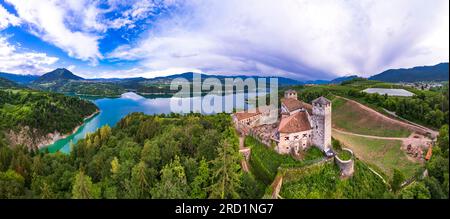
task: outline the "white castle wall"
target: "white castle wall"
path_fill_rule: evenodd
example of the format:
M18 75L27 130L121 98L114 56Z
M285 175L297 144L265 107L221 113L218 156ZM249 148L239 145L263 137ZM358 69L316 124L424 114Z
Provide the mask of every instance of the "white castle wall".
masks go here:
M331 117L331 103L327 105L321 105L313 102L313 107L311 119L313 127L312 138L312 143L318 147L323 151L325 151L331 147L331 134L332 130Z

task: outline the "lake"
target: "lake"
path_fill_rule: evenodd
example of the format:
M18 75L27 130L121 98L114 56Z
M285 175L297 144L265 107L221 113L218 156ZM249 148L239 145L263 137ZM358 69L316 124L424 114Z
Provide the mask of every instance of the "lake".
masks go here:
M99 128L105 125L108 125L112 127L124 117L129 114L135 112L140 112L151 115L154 114L168 114L172 112L171 102L176 101L187 103L192 107L194 105L198 105L199 101L207 101L206 97L177 98L152 96L144 97L131 92L122 94L120 98L103 98L81 97L94 102L100 110L100 113L86 121L77 131L77 132L63 139L58 140L54 144L47 146L48 149L51 153L59 151L66 153L70 153L71 149L71 144L76 144L77 141L84 138L86 134L94 132ZM233 108L241 108L242 105L226 105L224 101L233 101L233 99L247 99L266 94L265 90L257 92L240 93L220 96L212 96L218 100L222 101L222 107L221 111L232 112ZM246 108L251 108L253 104L245 103L243 107ZM202 113L206 114L215 113L201 110ZM193 110L197 112L201 111ZM179 111L174 111L179 113Z

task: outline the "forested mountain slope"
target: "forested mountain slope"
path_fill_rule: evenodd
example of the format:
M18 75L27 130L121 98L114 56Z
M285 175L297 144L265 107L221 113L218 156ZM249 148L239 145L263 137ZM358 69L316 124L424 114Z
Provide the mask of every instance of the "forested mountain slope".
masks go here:
M92 114L98 110L94 104L88 101L75 97L70 97L60 94L28 90L17 89L15 90L0 90L0 137L3 136L11 145L22 144L30 148L34 148L42 145L42 143L51 141L55 136L69 133L76 127L82 123L84 118ZM53 135L49 136L50 132Z

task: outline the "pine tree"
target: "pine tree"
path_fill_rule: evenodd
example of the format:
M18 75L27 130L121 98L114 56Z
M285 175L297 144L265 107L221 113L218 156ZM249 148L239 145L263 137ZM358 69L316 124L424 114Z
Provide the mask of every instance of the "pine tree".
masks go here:
M141 161L133 167L132 171L131 182L137 194L138 198L144 198L148 197L149 190L150 186L150 175L148 171L148 168L145 162Z
M179 157L175 156L174 160L169 164L165 166L161 171L161 179L151 191L152 198L163 198L176 199L187 198L188 185L187 184L186 177L183 166L181 165Z
M92 183L91 177L85 175L83 171L80 171L75 177L73 184L72 191L72 197L75 199L88 199L99 198L100 194L100 190Z
M217 149L218 151L218 155L216 159L212 163L213 165L212 172L213 170L212 179L213 184L210 188L211 193L209 198L218 198L222 199L239 198L238 190L240 187L240 177L241 173L239 164L241 157L238 151L226 140L223 144L223 147Z
M191 198L199 199L203 199L207 198L207 193L206 189L209 184L210 178L208 165L205 159L202 159L199 164L198 173L191 184Z

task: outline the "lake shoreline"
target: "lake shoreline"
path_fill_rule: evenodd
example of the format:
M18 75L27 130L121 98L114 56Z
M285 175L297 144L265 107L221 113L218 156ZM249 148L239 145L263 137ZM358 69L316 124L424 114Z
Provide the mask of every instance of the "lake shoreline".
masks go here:
M38 145L38 150L43 150L51 145L55 144L58 141L62 139L64 139L74 134L84 125L86 121L92 118L100 113L100 111L98 108L95 112L88 116L83 118L83 122L77 126L72 130L72 132L64 134L65 135L60 135L54 138L50 141L40 145ZM54 133L49 133L52 134Z

